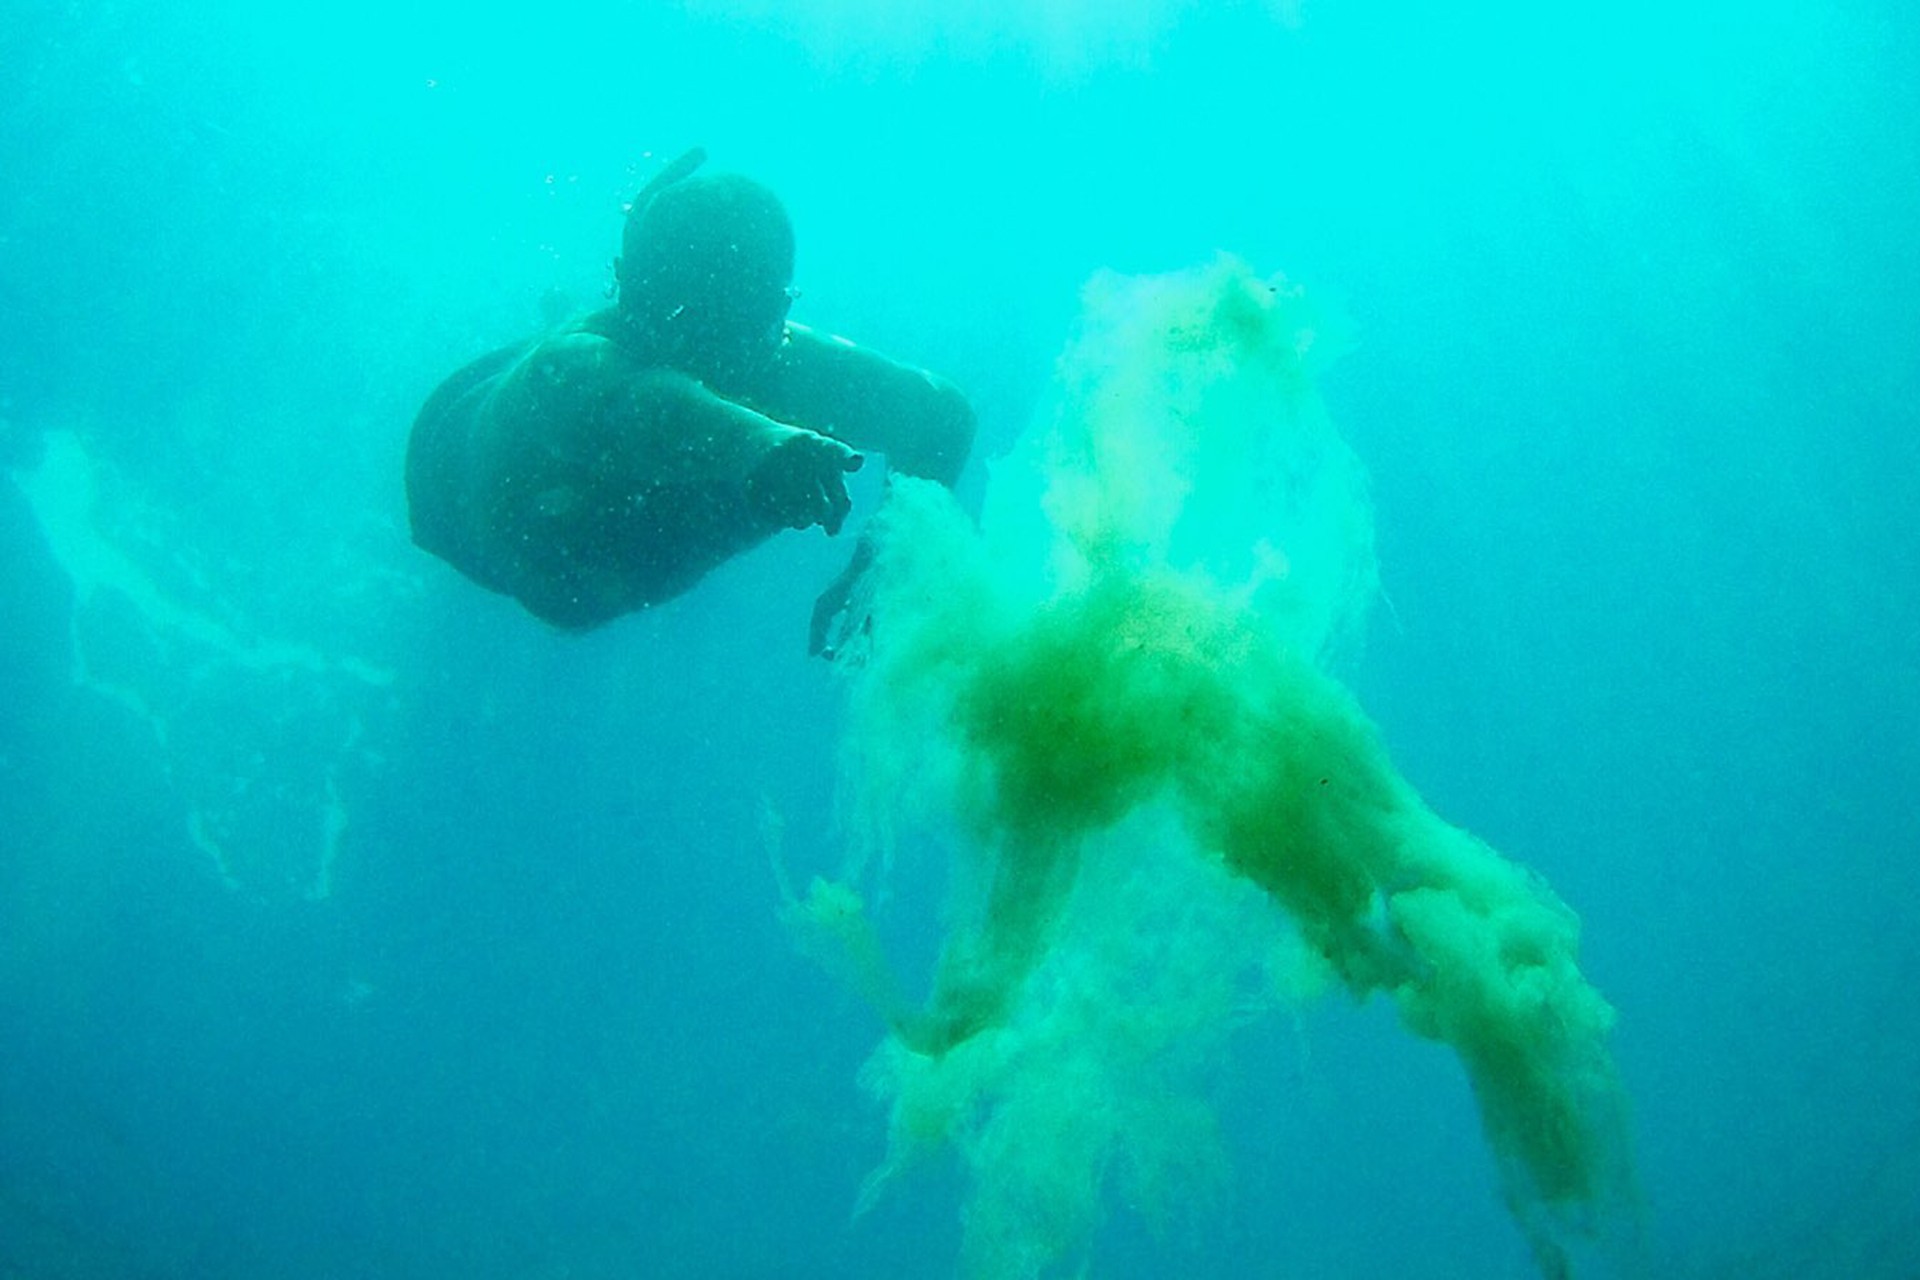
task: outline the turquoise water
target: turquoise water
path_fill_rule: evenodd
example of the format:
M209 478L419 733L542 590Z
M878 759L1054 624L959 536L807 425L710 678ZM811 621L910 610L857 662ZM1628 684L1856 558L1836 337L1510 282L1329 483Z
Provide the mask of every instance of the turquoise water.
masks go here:
M781 192L799 231L798 318L946 373L981 412L970 499L1039 403L1092 271L1173 271L1230 251L1341 302L1356 341L1322 379L1327 409L1372 474L1384 600L1344 670L1408 777L1443 814L1541 872L1583 919L1582 966L1621 1014L1613 1042L1634 1116L1640 1274L1683 1277L1920 1275L1920 1002L1912 991L1920 829L1920 545L1908 507L1920 473L1919 24L1896 5L1523 7L1300 3L1069 8L983 4L974 15L716 2L500 11L14 4L0 27L0 449L0 942L0 1271L25 1276L941 1276L955 1273L968 1185L957 1161L935 1158L852 1221L886 1118L855 1081L883 1028L860 1000L799 956L780 923L770 845L796 876L841 866L842 683L804 650L807 607L847 553L817 532L778 538L670 605L585 637L558 637L409 546L399 477L407 427L422 398L458 363L605 296L623 201L663 158L695 143ZM1231 1190L1158 1224L1114 1188L1091 1250L1094 1276L1530 1276L1454 1059L1337 995L1242 1027L1206 1078L1232 1157ZM906 848L874 913L892 949L923 972L936 940L945 870Z

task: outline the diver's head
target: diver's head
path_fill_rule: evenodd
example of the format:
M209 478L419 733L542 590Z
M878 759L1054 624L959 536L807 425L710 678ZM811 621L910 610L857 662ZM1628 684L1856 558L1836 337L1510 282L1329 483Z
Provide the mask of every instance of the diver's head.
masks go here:
M696 174L674 177L640 194L628 215L617 270L619 310L640 339L664 358L697 374L721 374L764 361L779 347L789 305L795 243L790 222L776 195L763 185L736 174Z

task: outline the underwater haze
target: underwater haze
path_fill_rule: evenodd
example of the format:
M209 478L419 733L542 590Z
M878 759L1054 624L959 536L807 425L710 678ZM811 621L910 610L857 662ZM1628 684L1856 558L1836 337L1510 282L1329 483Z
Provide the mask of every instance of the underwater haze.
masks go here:
M701 0L506 6L5 1L0 27L0 1013L0 1276L42 1278L1229 1277L1474 1280L1563 1275L1822 1280L1920 1277L1920 80L1920 16L1903 3L1425 4L1407 0L985 0L969 5ZM796 319L953 378L980 418L954 512L900 506L866 467L847 533L782 533L670 602L584 635L562 634L412 546L401 472L414 413L448 373L608 299L626 201L690 146L778 191L797 229ZM1403 987L1355 978L1282 872L1233 856L1231 775L1274 703L1372 726L1419 830L1539 911L1568 1000L1544 1002L1544 1032L1583 1040L1607 1102L1550 1130L1606 1129L1593 1189L1526 1155L1470 1036ZM1070 814L1071 738L1010 742L1076 672L1063 595L1027 599L1013 556L1083 540L1063 485L1239 534L1235 464L1271 466L1277 449L1301 534L1223 548L1328 615L1284 634L1307 658L1354 604L1323 664L1295 670L1219 584L1128 577L1128 643L1200 663L1141 622L1142 600L1180 597L1256 657L1209 667L1206 768L1193 725L1096 671L1074 687L1080 715L1155 758L1188 798ZM1072 823L1085 860L963 1085L932 1078L966 1055L910 1047L878 978L932 1003L966 943L967 881L1034 831ZM1070 438L1175 418L1180 326L1139 334L1202 294L1240 305L1282 274L1320 320L1261 310L1208 374L1286 401L1311 429L1233 447L1237 402L1191 477L1159 441L1073 473ZM808 657L807 616L863 523L969 567L945 616L878 601L871 666ZM989 813L916 791L911 822L872 814L924 724L999 788ZM1369 874L1367 930L1418 942L1405 868ZM914 719L894 642L937 654L954 709ZM1316 536L1364 568L1314 596ZM952 1083L937 1124L913 1106Z

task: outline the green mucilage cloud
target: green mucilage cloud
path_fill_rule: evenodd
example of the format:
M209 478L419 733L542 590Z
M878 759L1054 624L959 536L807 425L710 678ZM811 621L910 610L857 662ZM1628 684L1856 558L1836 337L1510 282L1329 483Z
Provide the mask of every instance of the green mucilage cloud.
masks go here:
M1312 378L1334 342L1302 291L1229 258L1190 273L1139 280L1103 274L1089 285L1080 334L1059 363L1056 394L1013 456L996 466L978 533L940 488L900 480L879 522L871 649L854 677L850 779L869 810L955 831L958 901L926 1008L907 1009L849 887L821 882L788 916L882 1007L895 1031L866 1076L892 1107L891 1148L868 1199L929 1148L957 1143L974 1173L963 1263L972 1275L1043 1276L1086 1251L1108 1176L1127 1178L1129 1202L1173 1203L1225 1178L1193 1076L1250 1006L1317 980L1390 997L1409 1030L1452 1047L1468 1073L1509 1204L1548 1276L1570 1273L1566 1242L1592 1232L1628 1182L1620 1094L1605 1041L1615 1014L1577 969L1578 920L1537 877L1436 816L1393 768L1370 721L1324 663L1376 592L1370 511L1363 471L1325 418Z

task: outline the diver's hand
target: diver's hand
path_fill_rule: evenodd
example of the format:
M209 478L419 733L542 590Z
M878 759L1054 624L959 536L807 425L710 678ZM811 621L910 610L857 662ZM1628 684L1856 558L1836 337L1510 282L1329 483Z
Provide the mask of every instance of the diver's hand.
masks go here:
M864 634L870 625L864 578L875 556L870 534L863 534L848 565L818 597L813 608L809 633L809 654L833 661L839 658L851 641Z
M747 498L755 510L782 526L801 530L818 523L829 535L837 534L852 508L844 476L860 469L865 457L830 437L802 430L778 444L756 463L746 479Z

